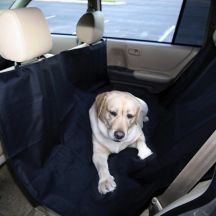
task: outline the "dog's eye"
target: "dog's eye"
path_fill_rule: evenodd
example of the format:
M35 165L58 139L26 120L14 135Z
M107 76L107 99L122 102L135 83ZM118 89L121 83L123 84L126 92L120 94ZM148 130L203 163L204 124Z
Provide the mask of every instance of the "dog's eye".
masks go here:
M131 114L127 114L127 118L130 119L132 119L134 116Z
M116 115L117 117L117 113L113 111L110 111L110 114L115 117Z

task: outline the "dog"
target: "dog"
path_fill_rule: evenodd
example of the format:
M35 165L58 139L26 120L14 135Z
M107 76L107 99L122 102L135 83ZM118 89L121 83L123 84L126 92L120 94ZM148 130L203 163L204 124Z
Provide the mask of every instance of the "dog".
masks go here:
M99 176L98 191L103 194L114 191L116 187L116 184L114 180L114 177L110 174L108 166L108 158L111 153L118 153L124 149L128 147L132 147L137 148L139 158L144 159L151 155L152 151L148 148L145 142L145 137L143 131L142 132L143 122L148 121L147 112L148 114L148 107L146 103L142 100L138 98L127 92L117 91L111 91L109 92L105 92L98 95L95 100L89 111L89 114L92 131L93 153L92 159L95 166L97 170Z

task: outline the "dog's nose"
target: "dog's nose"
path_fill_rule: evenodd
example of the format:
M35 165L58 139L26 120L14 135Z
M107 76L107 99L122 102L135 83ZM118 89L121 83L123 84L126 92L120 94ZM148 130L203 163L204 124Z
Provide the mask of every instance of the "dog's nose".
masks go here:
M125 135L125 133L124 132L119 130L120 131L115 131L114 134L115 138L119 140L123 138Z

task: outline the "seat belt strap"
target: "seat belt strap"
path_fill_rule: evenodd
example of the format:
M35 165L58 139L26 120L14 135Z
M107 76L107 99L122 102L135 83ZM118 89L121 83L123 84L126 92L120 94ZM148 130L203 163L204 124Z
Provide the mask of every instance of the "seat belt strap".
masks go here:
M189 162L183 169L180 173L170 185L163 194L158 197L154 197L152 200L153 209L158 212L171 203L175 201L181 197L189 192L198 182L206 173L216 162L216 129L214 132Z

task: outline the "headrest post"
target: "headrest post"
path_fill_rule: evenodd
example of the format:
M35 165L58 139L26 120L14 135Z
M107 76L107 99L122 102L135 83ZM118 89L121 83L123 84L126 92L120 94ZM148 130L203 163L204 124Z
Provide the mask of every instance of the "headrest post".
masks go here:
M15 69L20 68L18 67L22 64L19 62L14 62L14 65Z
M216 29L213 34L213 41L216 47Z

